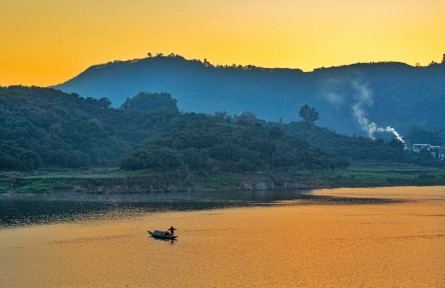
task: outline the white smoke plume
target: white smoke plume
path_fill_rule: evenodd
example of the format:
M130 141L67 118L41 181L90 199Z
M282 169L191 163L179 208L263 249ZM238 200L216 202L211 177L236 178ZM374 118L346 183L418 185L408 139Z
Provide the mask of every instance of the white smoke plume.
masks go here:
M357 96L358 101L352 108L354 116L356 117L360 125L365 132L367 132L369 138L375 140L374 134L377 132L381 133L384 132L392 133L396 138L399 142L405 143L405 142L398 132L393 128L389 126L385 128L379 126L375 123L370 121L366 118L364 110L364 106L371 105L373 104L372 95L371 91L367 87L367 86L354 80L353 87L358 91Z

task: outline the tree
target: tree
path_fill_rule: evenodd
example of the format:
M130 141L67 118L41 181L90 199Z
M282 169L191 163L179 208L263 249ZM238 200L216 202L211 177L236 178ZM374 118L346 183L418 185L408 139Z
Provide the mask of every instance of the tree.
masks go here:
M234 121L239 125L248 127L256 124L259 123L259 120L257 119L255 114L251 112L246 112L248 111L244 112L240 115L236 117L235 117Z
M316 121L319 120L319 114L315 109L314 107L310 107L310 106L306 104L300 107L299 116L308 124L312 124Z
M172 98L169 93L157 93L141 92L132 98L128 98L121 106L124 110L136 110L143 111L148 113L159 112L168 112L175 113L179 112L177 105L177 100Z
M428 144L441 146L445 143L445 139L442 130L438 129L431 131L426 130L419 127L413 126L406 134L406 139L413 144L418 143L426 143Z
M108 98L104 97L103 97L98 100L98 105L103 108L108 108L110 107L112 103Z

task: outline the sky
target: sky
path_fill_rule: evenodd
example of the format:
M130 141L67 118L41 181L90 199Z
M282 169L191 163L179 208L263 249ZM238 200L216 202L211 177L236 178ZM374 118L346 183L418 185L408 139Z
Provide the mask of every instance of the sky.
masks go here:
M179 54L188 59L205 59L214 64L236 64L275 67L299 68L308 72L315 68L335 66L360 62L397 61L413 65L427 65L432 61L440 62L445 51L445 0L231 0L125 0L0 0L0 86L16 84L46 86L62 83L77 75L92 65L117 60L126 60L146 57L148 53Z

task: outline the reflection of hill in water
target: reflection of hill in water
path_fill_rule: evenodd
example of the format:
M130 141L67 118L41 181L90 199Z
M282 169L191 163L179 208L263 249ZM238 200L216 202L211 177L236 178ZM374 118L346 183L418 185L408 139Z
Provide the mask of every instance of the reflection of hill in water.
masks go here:
M334 205L390 203L394 200L363 198L352 198L321 196L312 195L309 190L301 190L297 191L234 191L200 192L138 194L121 194L105 195L85 194L63 193L55 195L41 196L33 195L5 196L0 199L0 227L24 226L34 224L74 221L85 219L115 218L121 216L130 216L145 213L159 213L173 211L192 211L218 209L251 206L276 205L309 205L313 204Z

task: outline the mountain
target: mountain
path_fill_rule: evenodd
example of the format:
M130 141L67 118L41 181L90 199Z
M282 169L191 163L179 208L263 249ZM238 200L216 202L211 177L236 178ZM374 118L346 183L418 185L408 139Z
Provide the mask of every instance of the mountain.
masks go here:
M141 91L171 93L172 97L177 100L179 109L183 111L201 112L211 114L217 111L226 111L230 114L237 114L248 111L265 120L290 122L297 119L299 108L304 104L308 104L316 108L320 115L318 124L341 133L367 135L362 126L374 122L381 127L391 126L404 134L414 125L427 129L442 129L445 125L444 109L445 105L445 64L432 64L427 67L414 67L401 63L393 62L358 64L316 69L311 72L304 72L298 69L271 69L252 66L213 66L208 61L189 60L177 55L151 57L128 61L117 61L91 67L72 79L55 87L63 91L77 93L84 97L109 98L115 107L121 105L125 100Z

